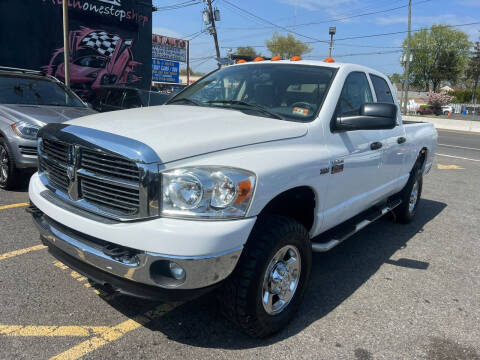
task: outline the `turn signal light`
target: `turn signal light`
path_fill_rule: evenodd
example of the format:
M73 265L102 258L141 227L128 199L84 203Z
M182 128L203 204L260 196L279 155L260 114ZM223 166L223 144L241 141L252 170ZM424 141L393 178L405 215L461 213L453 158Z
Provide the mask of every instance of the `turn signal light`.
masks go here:
M290 58L290 61L299 61L303 59L299 56L292 56L294 57Z
M271 61L278 61L283 59L279 56L275 56L271 58Z
M330 63L334 63L335 61L332 57L328 57L326 58L325 58L324 62Z
M262 57L256 57L253 61L256 62L263 61L266 60Z

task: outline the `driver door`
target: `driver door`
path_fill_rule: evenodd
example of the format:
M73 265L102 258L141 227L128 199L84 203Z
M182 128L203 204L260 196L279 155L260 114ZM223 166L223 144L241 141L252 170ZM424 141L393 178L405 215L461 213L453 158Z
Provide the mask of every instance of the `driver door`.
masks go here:
M374 205L381 197L382 178L380 172L383 150L375 148L375 143L381 142L382 131L374 130L364 130L333 132L329 129L325 129L330 132L329 146L331 165L329 187L325 205L324 222L325 230L343 222ZM360 114L360 105L373 102L372 91L365 72L351 72L346 79L337 105L336 116L352 116Z

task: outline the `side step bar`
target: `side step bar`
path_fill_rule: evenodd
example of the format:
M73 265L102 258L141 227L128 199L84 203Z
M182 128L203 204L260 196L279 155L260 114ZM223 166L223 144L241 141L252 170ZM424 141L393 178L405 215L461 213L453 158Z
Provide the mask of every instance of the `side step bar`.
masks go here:
M369 211L365 212L349 221L330 230L316 238L312 239L312 250L315 252L327 252L364 228L394 209L401 204L401 200L398 199L388 203L382 208L375 207Z

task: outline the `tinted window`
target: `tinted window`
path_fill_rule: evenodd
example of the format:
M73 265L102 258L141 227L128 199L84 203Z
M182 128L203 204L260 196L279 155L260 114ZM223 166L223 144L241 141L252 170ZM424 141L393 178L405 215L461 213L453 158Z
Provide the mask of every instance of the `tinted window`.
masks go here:
M270 112L278 115L284 119L296 121L313 121L321 105L327 89L335 73L335 69L316 66L281 64L248 64L244 65L226 67L214 72L186 88L183 92L176 96L173 100L188 99L194 100L198 105L227 108L238 110L245 110L245 113L258 116L262 116L262 111L256 111L254 105L258 105Z
M394 103L391 91L386 80L378 76L370 74L370 75L377 98L377 102L386 103Z
M125 92L125 97L123 103L123 108L130 108L141 107L142 103L136 91L134 90L129 90Z
M111 89L107 99L106 102L108 105L116 107L121 108L122 104L123 96L124 92L123 89Z
M140 91L139 95L141 96L142 102L144 106L150 106L163 105L170 97L170 95L152 91Z
M337 111L339 116L350 116L359 115L361 105L373 102L370 87L365 73L361 72L354 72L349 74L344 84L338 105Z
M28 78L5 76L0 76L0 104L15 104L38 105L66 106L79 107L85 107L84 103L72 92L64 87L60 84L52 81L33 78Z

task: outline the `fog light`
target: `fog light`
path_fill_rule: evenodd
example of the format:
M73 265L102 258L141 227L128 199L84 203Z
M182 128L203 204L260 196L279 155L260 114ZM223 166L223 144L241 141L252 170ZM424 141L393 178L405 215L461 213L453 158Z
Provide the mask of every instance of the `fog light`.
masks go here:
M169 264L169 268L172 276L177 280L183 280L185 277L185 271L181 266L174 262L170 262Z

